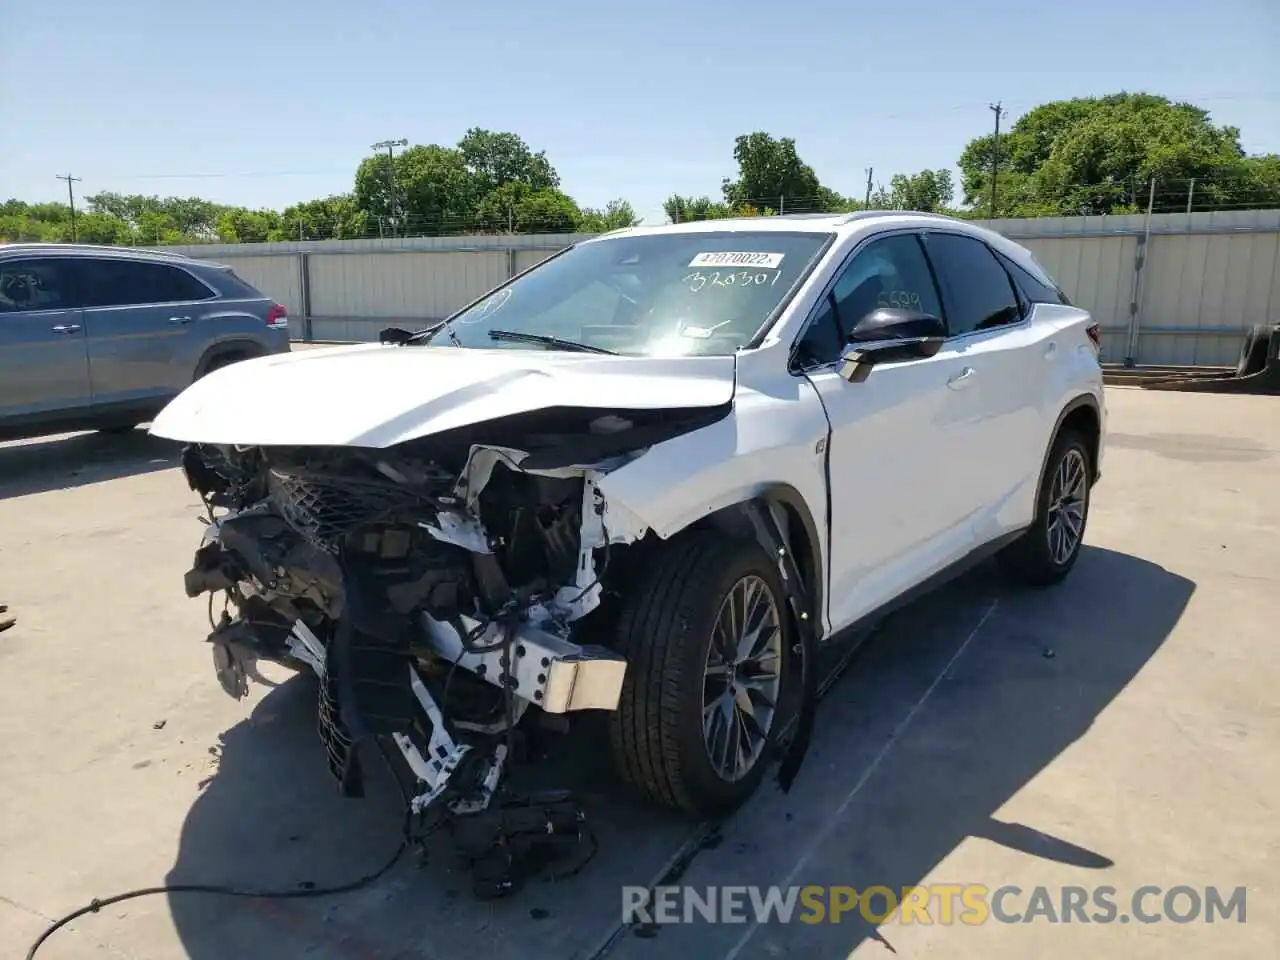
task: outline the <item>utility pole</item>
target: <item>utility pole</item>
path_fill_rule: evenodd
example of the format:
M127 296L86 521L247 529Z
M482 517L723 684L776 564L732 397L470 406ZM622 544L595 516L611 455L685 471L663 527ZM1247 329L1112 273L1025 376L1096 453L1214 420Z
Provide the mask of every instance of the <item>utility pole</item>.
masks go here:
M57 179L66 181L68 190L72 239L73 244L78 239L74 198L73 182L80 182L82 178L74 177L69 173L66 175L55 175Z
M995 128L992 157L990 210L989 215L991 219L996 219L997 183L999 156L1000 123L1002 116L1006 115L1002 107L1002 100L988 107L995 113Z
M872 189L873 167L868 167L866 171L867 176L866 181L865 201L864 202L865 207L869 208L871 203Z
M407 147L408 139L402 138L400 139L379 141L370 147L376 151L386 149L389 161L388 165L389 195L388 209L392 217L395 217L399 206L396 188L394 165L394 147ZM392 219L392 234L395 235L395 220Z
M1186 210L1186 214L1190 214L1192 211L1192 205L1196 178L1190 178Z

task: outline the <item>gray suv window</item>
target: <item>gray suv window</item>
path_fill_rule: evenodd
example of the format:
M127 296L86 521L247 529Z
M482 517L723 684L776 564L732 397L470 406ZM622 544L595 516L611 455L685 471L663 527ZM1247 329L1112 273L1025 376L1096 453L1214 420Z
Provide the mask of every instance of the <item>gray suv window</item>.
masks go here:
M211 299L214 295L211 290L189 273L179 268L159 263L121 259L97 259L87 258L79 261L82 274L82 286L86 306L93 307L156 304Z
M65 268L65 261L53 258L0 261L0 313L43 310L67 309L77 305L70 273Z

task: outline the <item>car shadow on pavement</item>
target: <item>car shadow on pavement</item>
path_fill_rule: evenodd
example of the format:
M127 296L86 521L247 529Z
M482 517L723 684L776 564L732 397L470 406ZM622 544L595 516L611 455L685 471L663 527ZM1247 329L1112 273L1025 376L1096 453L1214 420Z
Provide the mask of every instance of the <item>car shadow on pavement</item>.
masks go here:
M551 787L570 788L586 810L593 839L529 881L517 895L498 901L479 901L472 895L472 876L442 832L432 839L425 863L410 850L390 873L363 890L340 896L311 899L237 899L171 894L172 919L189 957L200 960L240 956L367 958L484 956L485 960L525 960L531 939L543 942L550 957L580 956L616 913L617 891L623 884L648 884L697 826L685 818L649 807L627 794L613 776L595 724L551 743L551 754L539 770L514 771L506 780L515 792ZM246 719L223 733L217 747L218 765L185 820L176 861L166 882L229 884L257 889L293 890L342 884L377 870L389 858L400 842L403 810L398 785L372 745L364 752L365 798L341 798L314 728L317 685L311 676L296 676L267 694ZM582 868L572 879L554 874Z
M803 771L789 795L772 789L758 796L725 827L720 845L697 860L680 881L699 889L718 884L887 888L896 895L924 881L1001 886L1001 876L934 876L932 872L964 842L976 838L1024 855L1089 871L1103 885L1113 858L1089 845L1092 822L1082 819L1067 832L1050 824L1020 823L1001 811L1010 800L1091 729L1097 718L1157 653L1183 614L1196 584L1153 563L1114 551L1086 546L1070 579L1047 590L1013 590L987 565L900 612L860 653L820 707L818 731ZM610 959L795 956L842 959L868 939L892 952L899 919L880 924L866 920L856 906L835 922L827 922L701 923L632 928L615 943ZM1099 769L1095 781L1073 784L1082 797L1097 797L1112 789L1107 769ZM1028 904L1012 897L1007 908L1016 914ZM936 898L930 912L935 925L940 920ZM1017 804L1020 811L1036 808L1034 800ZM1046 885L1061 873L1043 870ZM876 899L872 915L883 911L884 899ZM1141 740L1130 743L1139 756Z
M1192 582L1145 561L1107 550L1087 547L1068 583L1047 591L1010 592L986 566L899 612L858 653L821 705L811 751L791 792L784 795L770 782L673 876L694 887L721 884L831 884L899 888L917 883L968 837L981 837L1028 854L1087 868L1106 867L1111 860L1081 839L995 817L1006 801L1080 737L1166 640L1194 590ZM425 867L402 864L370 886L351 894L313 899L229 899L176 893L168 898L173 921L189 958L205 960L230 956L302 956L318 958L513 958L611 957L722 958L744 937L744 925L693 923L658 928L622 925L622 886L652 883L699 831L696 824L634 800L606 774L597 730L567 737L564 752L578 751L585 762L564 765L565 782L583 797L600 846L596 857L575 878L535 881L507 900L482 902L471 897L469 873L456 862L442 837ZM361 801L339 798L314 729L315 682L298 676L269 692L246 719L222 734L219 768L187 815L169 883L226 883L255 888L298 889L346 882L377 869L399 843L402 805L394 781L380 763L367 763L367 797ZM794 955L843 958L866 938L888 942L894 934L847 913L839 924L766 924L745 940L741 956Z
M171 468L179 465L180 446L172 441L152 436L141 427L127 433L115 434L98 432L61 435L54 437L0 443L0 500L60 489L68 489Z

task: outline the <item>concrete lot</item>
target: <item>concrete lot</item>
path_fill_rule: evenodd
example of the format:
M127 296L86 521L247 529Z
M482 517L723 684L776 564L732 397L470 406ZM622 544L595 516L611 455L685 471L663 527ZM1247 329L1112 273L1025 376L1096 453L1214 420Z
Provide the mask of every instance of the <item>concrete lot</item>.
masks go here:
M1116 388L1109 393L1113 434L1080 565L1066 585L1043 593L1009 593L986 568L898 615L858 656L821 705L817 737L794 791L783 796L771 785L706 843L700 826L630 804L604 779L583 780L602 849L576 879L534 883L512 901L480 905L443 851L421 870L406 862L371 887L341 898L290 901L230 900L175 894L118 904L55 935L39 958L522 958L655 958L909 956L949 957L1255 957L1280 955L1280 816L1280 642L1280 406L1269 399L1163 394ZM313 732L311 687L301 678L233 703L212 677L203 603L184 599L180 581L200 533L198 503L176 470L175 448L139 432L124 438L82 435L0 446L0 594L19 622L0 637L0 947L18 957L47 921L93 898L166 881L282 886L339 882L375 869L396 846L398 803L384 775L364 803L337 798ZM676 925L646 937L620 927L621 884L652 884L682 851L692 851L681 880L689 884L953 884L1114 886L1123 913L1138 886L1248 887L1247 922L1193 923L870 925L851 912L838 924Z

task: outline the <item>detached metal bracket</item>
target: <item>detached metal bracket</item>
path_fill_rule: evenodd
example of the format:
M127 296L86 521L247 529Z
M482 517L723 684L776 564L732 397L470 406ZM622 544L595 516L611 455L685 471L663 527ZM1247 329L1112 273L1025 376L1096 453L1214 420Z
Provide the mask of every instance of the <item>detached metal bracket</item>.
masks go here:
M472 749L469 745L457 743L449 734L442 711L414 668L409 665L410 687L420 707L430 723L430 732L426 757L406 733L392 733L391 737L413 774L425 789L409 802L414 815L420 814L444 794L450 785L450 780ZM499 744L485 766L484 773L474 790L449 802L451 813L462 815L478 813L488 808L503 773L507 750L505 746ZM288 639L290 651L299 660L308 664L322 680L325 675L325 650L319 639L302 621L297 621Z
M812 732L817 695L816 649L817 641L808 591L781 529L771 511L757 502L742 504L742 509L751 525L757 540L776 562L799 637L793 652L797 655L801 673L801 702L793 735L782 755L777 781L784 792L789 791L806 754Z

